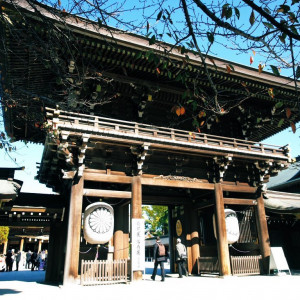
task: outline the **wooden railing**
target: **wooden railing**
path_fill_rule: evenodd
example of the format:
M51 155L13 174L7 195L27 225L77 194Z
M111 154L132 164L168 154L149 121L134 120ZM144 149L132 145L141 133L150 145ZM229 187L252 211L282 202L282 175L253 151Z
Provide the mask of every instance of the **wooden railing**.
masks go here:
M81 285L93 285L102 284L123 283L127 283L127 259L122 260L116 260L112 261L106 260L82 260L81 267L81 272L80 281Z
M261 274L260 267L261 262L260 264L262 258L260 254L255 256L231 256L230 259L231 259L231 263L232 275L257 275Z
M209 274L214 273L219 274L219 264L218 257L199 257L198 260L198 274Z
M223 137L169 128L152 126L145 124L126 121L70 112L62 111L47 108L47 114L48 118L52 118L52 123L54 128L60 128L63 130L72 130L83 131L91 134L104 133L116 136L139 139L147 141L152 141L185 145L213 150L226 148L234 152L250 153L258 155L276 157L288 160L289 156L287 146L279 146L263 144L258 142L248 141L239 139Z

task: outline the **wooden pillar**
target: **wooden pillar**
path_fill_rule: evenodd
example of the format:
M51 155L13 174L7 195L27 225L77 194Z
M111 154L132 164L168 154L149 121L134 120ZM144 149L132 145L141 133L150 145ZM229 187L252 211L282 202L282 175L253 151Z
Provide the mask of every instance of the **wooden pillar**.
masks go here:
M63 222L58 222L52 221L50 227L49 242L48 246L47 265L45 279L46 282L57 284L61 284L63 280L62 275L64 265L65 253L64 254L67 232L67 218L64 218Z
M41 250L42 246L42 241L40 238L38 241L38 254Z
M115 210L115 230L113 238L114 250L114 260L123 259L123 208L121 207L117 207Z
M5 241L4 243L3 250L3 254L6 254L7 250L8 241Z
M19 248L21 252L23 251L24 243L24 238L21 238L20 243L20 244Z
M81 227L82 212L83 194L83 185L84 181L82 176L76 185L72 185L71 189L70 198L69 211L68 226L67 239L65 259L63 282L64 285L70 283L75 283L78 276L79 260L80 241Z
M215 183L215 217L217 240L218 255L220 268L220 275L222 276L231 275L230 262L228 245L227 238L225 218L224 205L223 192L222 187L220 183Z
M123 257L124 259L128 259L129 257L129 216L129 204L123 207Z
M191 240L191 269L190 273L197 274L198 272L198 267L197 262L198 258L200 255L199 234L199 230L198 217L197 210L192 207L190 209L190 220Z
M142 189L141 180L140 176L134 176L132 179L132 190L131 211L131 219L136 218L142 218ZM132 271L132 281L142 280L142 271ZM131 262L132 260L132 256L133 254L131 250L131 252ZM132 262L131 264L131 271L132 269Z
M265 211L263 196L261 195L257 200L256 215L256 219L258 231L258 235L261 253L262 257L262 261L263 273L265 274L269 274L270 253L271 253L269 236L268 231L266 218Z

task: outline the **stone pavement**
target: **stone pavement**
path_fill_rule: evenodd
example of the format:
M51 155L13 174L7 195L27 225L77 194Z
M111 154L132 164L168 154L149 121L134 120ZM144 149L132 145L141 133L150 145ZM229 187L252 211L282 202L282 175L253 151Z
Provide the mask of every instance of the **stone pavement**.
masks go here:
M23 270L18 272L0 272L0 300L7 300L11 299L16 300L21 299L25 300L29 299L54 300L101 299L113 300L121 298L135 300L148 300L159 297L168 300L192 298L196 299L213 299L248 300L269 298L273 300L282 299L300 299L300 275L260 276L251 276L243 277L231 276L224 278L209 276L191 276L180 279L177 274L168 274L164 283L160 281L160 276L157 276L156 280L152 281L148 272L141 281L125 284L117 284L94 286L88 286L72 285L67 287L63 287L48 285L44 283L45 271L32 271Z

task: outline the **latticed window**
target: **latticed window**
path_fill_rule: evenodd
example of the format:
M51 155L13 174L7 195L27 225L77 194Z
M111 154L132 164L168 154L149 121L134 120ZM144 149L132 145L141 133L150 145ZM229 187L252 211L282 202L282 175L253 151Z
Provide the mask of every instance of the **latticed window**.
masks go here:
M246 209L242 211L238 211L237 214L238 219L239 223L240 234L239 238L238 243L251 243L256 242L258 237L257 232L255 217L255 213L252 207Z

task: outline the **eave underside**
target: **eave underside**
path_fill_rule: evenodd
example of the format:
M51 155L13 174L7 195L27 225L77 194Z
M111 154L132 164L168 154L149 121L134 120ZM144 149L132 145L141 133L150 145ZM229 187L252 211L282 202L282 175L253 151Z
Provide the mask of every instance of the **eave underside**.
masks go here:
M44 106L59 107L63 109L70 110L126 120L135 121L161 126L166 126L190 130L195 130L192 120L200 112L185 104L187 88L191 90L195 87L208 97L213 96L212 89L200 63L190 63L187 68L183 59L174 55L169 59L144 47L135 47L119 43L115 40L109 41L102 36L79 28L69 27L70 36L67 44L62 33L65 29L62 24L58 24L61 28L61 33L54 31L51 24L34 20L31 14L27 15L27 22L32 25L29 31L20 16L12 11L8 11L13 24L2 28L5 47L2 51L2 82L5 100L7 104L4 114L6 126L9 133L16 138L44 142L45 134L40 130L44 121ZM227 113L217 116L208 116L197 121L201 124L201 132L218 135L259 141L277 133L290 125L290 121L296 122L300 119L297 108L296 95L289 83L283 84L280 79L272 81L263 79L265 75L257 73L257 77L249 76L245 67L245 74L236 72L227 73L226 69L210 67L210 74L220 94L220 103ZM186 106L186 114L178 117L172 108L179 105ZM285 108L293 109L291 121L285 118ZM274 105L279 102L284 106L272 112ZM268 92L272 87L277 94L272 98Z

